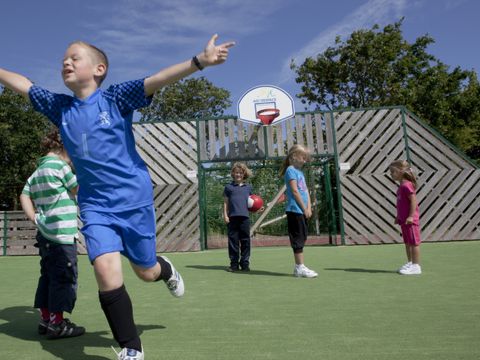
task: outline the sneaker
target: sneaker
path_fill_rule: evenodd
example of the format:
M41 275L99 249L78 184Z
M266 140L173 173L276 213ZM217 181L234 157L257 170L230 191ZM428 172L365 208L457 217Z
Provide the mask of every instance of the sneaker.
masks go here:
M47 329L49 324L49 320L46 320L40 319L38 326L38 334L43 335L45 335L47 333Z
M230 272L235 272L239 271L239 268L237 267L233 267L231 266L227 268L227 271Z
M250 272L250 268L247 264L247 266L241 266L241 271L246 272Z
M412 264L412 262L407 262L407 263L403 265L399 268L397 272L399 272L399 273L404 270L408 269Z
M318 276L318 274L314 271L308 268L304 265L303 264L299 266L295 266L294 271L294 276L297 277L313 278Z
M85 333L85 328L72 323L69 319L65 318L63 321L57 324L49 324L47 330L46 335L47 339L58 339L63 338L74 337L82 335Z
M180 274L179 273L168 258L164 256L162 256L162 257L166 262L170 264L172 272L172 276L168 279L170 280L165 281L167 287L172 295L176 297L182 297L184 294L184 282Z
M405 269L399 271L400 274L405 275L419 275L422 273L421 268L422 267L418 264L412 264L412 265Z
M144 355L143 351L139 351L134 349L124 348L119 352L116 352L114 348L112 346L113 351L117 354L118 360L144 360Z

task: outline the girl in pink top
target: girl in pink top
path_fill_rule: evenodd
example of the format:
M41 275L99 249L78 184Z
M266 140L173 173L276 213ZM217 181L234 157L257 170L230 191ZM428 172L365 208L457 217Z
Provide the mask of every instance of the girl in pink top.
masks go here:
M408 162L403 160L398 160L391 163L389 167L390 173L393 180L398 181L400 185L397 191L397 200L396 204L397 210L397 215L395 220L395 224L400 224L402 235L405 245L408 262L398 270L401 275L417 275L421 274L420 259L420 251L419 247L421 242L420 234L419 215L419 210L416 198L416 191L417 183L416 178L412 171Z

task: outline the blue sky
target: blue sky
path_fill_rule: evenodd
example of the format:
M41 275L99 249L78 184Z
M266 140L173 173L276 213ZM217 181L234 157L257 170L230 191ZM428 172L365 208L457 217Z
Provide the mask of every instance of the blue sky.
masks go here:
M212 34L219 33L219 42L233 40L238 44L231 49L228 63L217 67L208 68L201 73L216 85L230 91L233 105L226 113L236 115L236 103L245 91L257 85L269 84L281 87L295 97L301 87L294 80L295 75L288 67L292 58L300 65L307 56L315 56L334 43L335 36L340 35L344 40L352 31L362 28L369 28L376 23L382 26L405 17L403 28L404 36L410 42L427 33L437 41L427 50L452 68L458 66L464 69L480 70L480 49L478 45L480 4L479 0L338 0L334 1L316 0L80 0L2 0L0 11L0 67L21 73L38 84L57 92L69 93L62 83L60 74L61 60L68 44L75 40L85 40L107 51L111 65L105 85L147 76L167 66L184 60L201 51ZM296 100L296 111L303 111L305 107Z

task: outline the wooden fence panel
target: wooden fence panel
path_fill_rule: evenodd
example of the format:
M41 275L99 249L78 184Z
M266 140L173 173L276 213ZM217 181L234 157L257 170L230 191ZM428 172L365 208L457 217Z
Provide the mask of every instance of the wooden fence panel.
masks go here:
M420 181L417 193L421 214L423 241L436 241L480 239L480 169L422 122L403 108L384 108L353 111L318 112L313 114L301 114L269 127L243 123L236 119L229 119L144 123L135 123L133 127L138 151L148 166L153 184L157 226L157 251L191 251L200 249L200 224L199 193L197 177L199 162L254 160L283 157L294 143L308 146L313 155L333 155L336 148L339 163L350 163L350 170L339 173L346 244L385 243L401 242L400 229L394 225L396 184L389 177L388 164L397 159L406 159L408 154ZM34 245L35 228L26 221L22 212L11 212L7 232L7 239L3 237L4 220L0 220L2 243L10 254L38 253ZM79 252L85 253L84 238L80 237Z
M340 173L345 239L347 244L384 243L401 243L402 239L398 226L392 225L396 214L396 185L389 176L388 164L397 159L407 159L407 150L418 179L417 197L421 215L422 241L442 241L480 239L480 169L464 157L452 146L446 142L417 118L400 108L398 109L378 109L350 112L334 112L334 118L339 162L350 163L351 170Z

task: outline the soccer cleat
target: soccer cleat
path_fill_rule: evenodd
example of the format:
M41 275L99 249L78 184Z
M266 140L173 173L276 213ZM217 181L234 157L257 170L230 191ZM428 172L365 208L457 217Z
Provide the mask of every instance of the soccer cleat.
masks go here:
M38 326L38 334L43 335L44 335L47 333L48 323L49 325L49 320L46 320L40 319Z
M166 262L170 264L172 272L172 274L170 278L166 281L165 282L167 287L172 295L176 297L182 297L184 294L184 283L183 279L180 274L175 268L171 262L167 257L163 256L162 257Z
M408 261L410 262L408 262L400 267L398 270L399 273L404 270L408 269L412 264L412 262Z
M239 268L237 267L233 267L231 266L226 269L228 272L238 272L239 270Z
M134 350L136 349L123 348L120 352L116 352L114 348L112 346L112 350L114 351L118 358L118 360L144 360L144 357L143 349L142 347L142 351Z
M405 269L399 271L400 274L405 275L419 275L422 273L421 268L419 264L412 264L412 265Z
M63 321L57 324L49 324L47 330L46 334L46 338L51 340L56 339L72 337L83 335L85 332L85 328L72 323L69 319L65 318Z
M301 264L303 265L295 266L294 271L294 276L297 277L313 278L318 276L318 274L314 271L308 268L305 265Z

